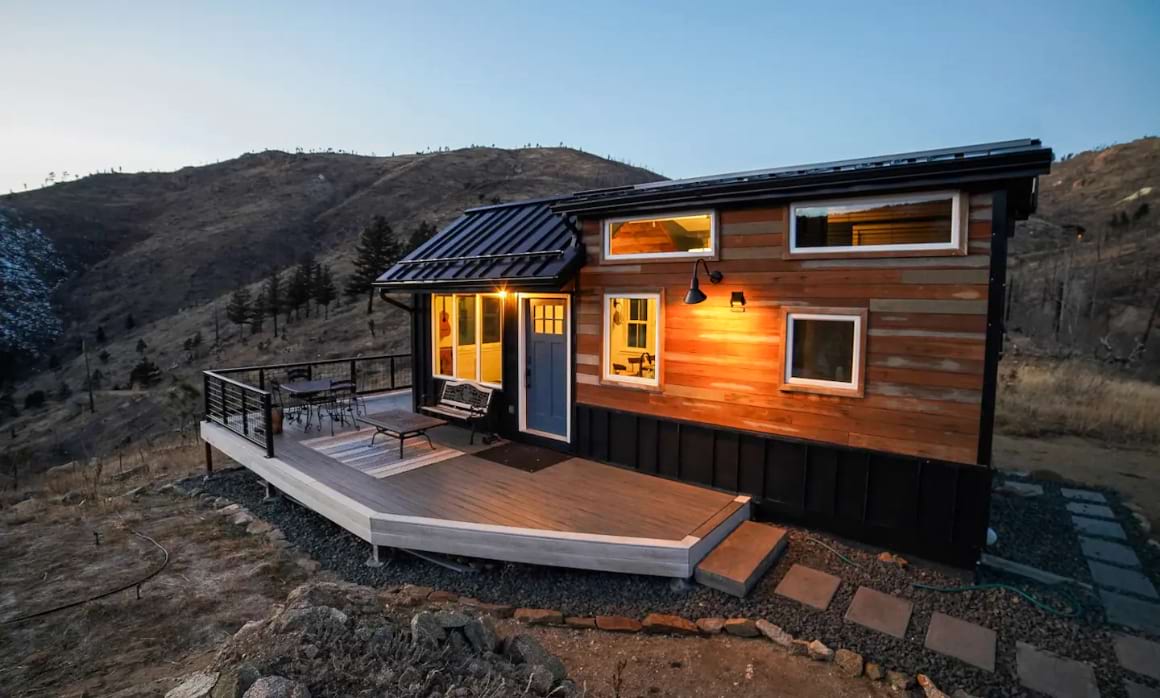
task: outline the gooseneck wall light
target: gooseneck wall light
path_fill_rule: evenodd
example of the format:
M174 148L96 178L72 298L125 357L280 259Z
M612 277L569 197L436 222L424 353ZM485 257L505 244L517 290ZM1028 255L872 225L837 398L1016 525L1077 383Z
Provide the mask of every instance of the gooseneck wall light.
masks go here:
M684 304L698 304L706 300L707 296L700 290L698 276L697 277L698 265L703 265L708 277L709 281L714 284L720 283L723 278L723 274L718 271L710 271L706 262L702 259L697 259L694 263L694 267L689 289L684 299Z

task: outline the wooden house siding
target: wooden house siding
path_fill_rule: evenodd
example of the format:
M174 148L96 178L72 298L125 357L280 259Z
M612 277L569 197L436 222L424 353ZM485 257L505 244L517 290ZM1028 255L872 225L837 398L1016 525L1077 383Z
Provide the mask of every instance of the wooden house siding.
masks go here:
M601 219L581 220L587 263L580 271L576 299L575 398L576 404L792 438L963 463L978 463L983 397L991 238L991 193L970 195L965 256L785 259L788 205L718 209L719 253L709 266L725 274L722 283L713 285L700 275L708 300L692 307L682 302L693 268L690 260L606 264L601 257ZM779 389L784 353L783 307L866 308L869 317L863 398L786 392ZM607 383L602 379L603 293L619 291L663 291L661 387L648 389ZM730 292L743 291L748 302L743 313L729 309Z

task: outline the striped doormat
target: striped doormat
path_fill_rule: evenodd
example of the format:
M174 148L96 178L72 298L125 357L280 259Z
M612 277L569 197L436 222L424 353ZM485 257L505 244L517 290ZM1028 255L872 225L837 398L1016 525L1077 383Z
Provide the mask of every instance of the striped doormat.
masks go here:
M369 428L301 441L303 445L351 467L378 478L384 478L462 455L459 451L435 442L433 450L424 437L407 438L401 459L397 440L380 434L375 440L374 446L370 446L371 438L375 431Z

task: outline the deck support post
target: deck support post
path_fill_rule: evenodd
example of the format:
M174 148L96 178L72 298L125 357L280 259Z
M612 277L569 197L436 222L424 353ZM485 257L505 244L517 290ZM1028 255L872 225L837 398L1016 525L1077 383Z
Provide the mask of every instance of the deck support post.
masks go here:
M371 556L365 561L365 566L372 568L379 568L383 566L383 562L381 558L381 546L373 544L371 546Z
M206 477L213 475L213 457L211 444L207 441L204 441L206 471Z
M263 503L270 503L276 501L279 497L280 493L276 488L267 481L264 481L265 490L265 494L262 500Z

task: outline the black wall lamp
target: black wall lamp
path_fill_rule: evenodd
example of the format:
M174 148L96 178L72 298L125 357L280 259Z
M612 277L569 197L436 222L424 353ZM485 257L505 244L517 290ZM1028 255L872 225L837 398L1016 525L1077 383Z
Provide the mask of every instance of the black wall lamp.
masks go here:
M698 304L706 300L707 296L700 290L698 276L697 277L698 264L703 265L711 283L716 284L720 283L723 278L723 274L718 271L710 271L706 262L702 259L697 259L694 263L694 267L691 280L690 287L684 299L684 304Z

